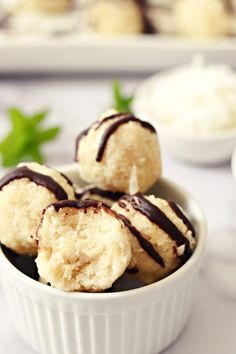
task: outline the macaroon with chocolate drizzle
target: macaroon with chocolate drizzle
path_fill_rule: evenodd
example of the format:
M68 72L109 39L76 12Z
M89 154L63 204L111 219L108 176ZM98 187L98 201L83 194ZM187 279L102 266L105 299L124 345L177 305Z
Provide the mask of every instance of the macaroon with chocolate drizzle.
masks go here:
M93 124L85 131L80 134L76 141L76 159L79 164L80 175L87 183L91 183L101 189L115 192L128 193L129 187L130 177L135 166L137 174L137 183L141 192L146 191L160 177L161 171L161 166L159 145L156 132L152 125L147 122L145 122L129 113L116 113L114 114L109 114Z
M163 278L177 269L186 262L191 255L195 246L195 232L191 223L183 212L174 202L170 202L153 196L143 196L140 192L133 195L126 195L113 205L112 210L115 210L129 228L132 251L132 258L128 270L133 278L148 284Z
M94 200L77 201L73 200L67 200L49 205L44 212L40 226L37 234L39 245L38 256L36 260L38 268L39 275L53 286L59 289L67 291L80 291L99 292L111 288L113 284L125 271L131 259L131 248L129 240L129 233L128 229L116 213L102 203Z
M107 35L126 35L130 34L132 35L136 34L141 33L146 29L145 26L144 18L142 9L139 5L136 0L99 0L90 2L86 8L85 6L85 22L90 30L98 34Z
M40 222L43 209L50 203L67 199L75 199L75 192L73 186L69 179L57 171L36 163L26 163L20 165L15 169L6 174L0 181L0 211L1 215L0 226L0 242L13 251L19 254L33 256L37 254L36 231Z

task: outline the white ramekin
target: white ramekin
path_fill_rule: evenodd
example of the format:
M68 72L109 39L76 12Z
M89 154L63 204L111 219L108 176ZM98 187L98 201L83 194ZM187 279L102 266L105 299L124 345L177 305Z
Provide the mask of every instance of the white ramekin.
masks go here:
M135 115L151 123L156 129L158 133L162 150L175 158L183 160L190 163L201 164L216 164L221 163L230 159L234 148L236 144L236 128L233 128L229 131L199 136L190 135L184 132L175 132L171 129L159 124L156 118L158 112L153 116L148 108L148 100L150 89L157 83L161 75L165 75L168 70L160 74L153 75L142 83L141 84L136 91L133 104L133 108Z
M204 249L206 236L206 226L204 217L200 207L185 191L170 181L163 179L152 188L151 192L157 194L161 197L170 198L174 200L186 209L192 220L197 232L197 246L191 258L176 272L164 279L151 285L132 290L113 293L66 293L42 284L29 278L14 267L0 249L0 259L1 281L9 311L17 331L34 350L42 354L156 354L171 344L181 332L189 316L193 295L193 286L198 272ZM60 170L66 174L78 183L78 173L74 167L68 166Z

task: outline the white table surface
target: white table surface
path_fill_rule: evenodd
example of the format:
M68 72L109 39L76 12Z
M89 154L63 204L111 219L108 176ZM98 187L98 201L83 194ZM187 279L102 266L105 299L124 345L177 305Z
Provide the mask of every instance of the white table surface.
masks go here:
M209 236L205 259L198 282L196 286L194 307L186 328L178 340L168 349L163 353L168 354L236 354L236 183L233 179L229 163L221 166L213 167L199 167L188 165L172 160L163 154L164 175L179 183L195 196L201 204L206 214L208 222ZM47 147L48 164L57 165L72 162L75 134L95 119L97 113L108 107L110 101L109 78L98 77L94 79L83 76L59 80L54 78L37 80L33 78L25 80L15 79L0 79L0 136L6 133L7 125L5 110L8 106L17 105L28 110L42 109L44 107L51 107L51 113L49 123L60 123L65 125L63 132L58 140ZM0 286L0 354L35 354L16 333L9 318ZM140 80L134 78L126 78L128 90L134 88Z

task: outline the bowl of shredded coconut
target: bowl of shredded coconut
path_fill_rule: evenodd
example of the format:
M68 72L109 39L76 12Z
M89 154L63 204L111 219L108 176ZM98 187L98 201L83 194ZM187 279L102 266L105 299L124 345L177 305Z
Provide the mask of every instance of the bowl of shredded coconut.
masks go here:
M134 103L134 113L139 116L155 125L159 134L163 149L176 157L195 163L216 163L224 161L230 158L234 147L236 144L236 73L228 66L221 64L216 64L206 65L202 60L196 59L191 64L162 72L153 76L142 83L136 92Z

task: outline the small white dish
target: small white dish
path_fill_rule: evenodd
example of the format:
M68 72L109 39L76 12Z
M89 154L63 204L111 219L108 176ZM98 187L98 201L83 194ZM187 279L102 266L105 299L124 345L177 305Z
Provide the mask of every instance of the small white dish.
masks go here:
M2 249L0 249L0 266L2 286L4 291L10 315L18 332L33 349L41 354L154 354L158 353L171 344L179 335L183 329L189 316L194 293L193 286L197 276L205 247L206 237L206 225L204 216L198 204L189 194L169 180L162 178L149 192L164 198L173 199L185 209L195 227L197 236L197 245L191 258L177 271L159 282L136 289L126 291L110 293L67 293L45 285L31 279L14 267L6 257ZM59 169L76 183L80 183L76 165L69 165Z
M190 163L201 164L216 164L221 163L230 159L234 148L236 144L236 127L224 132L208 134L200 136L189 134L185 131L181 132L175 132L162 124L158 124L156 117L153 116L147 108L147 102L151 88L158 82L160 75L164 75L170 71L164 71L163 73L152 76L143 82L138 88L135 94L135 98L133 104L133 109L136 116L151 123L157 130L163 152L166 152L172 156Z

